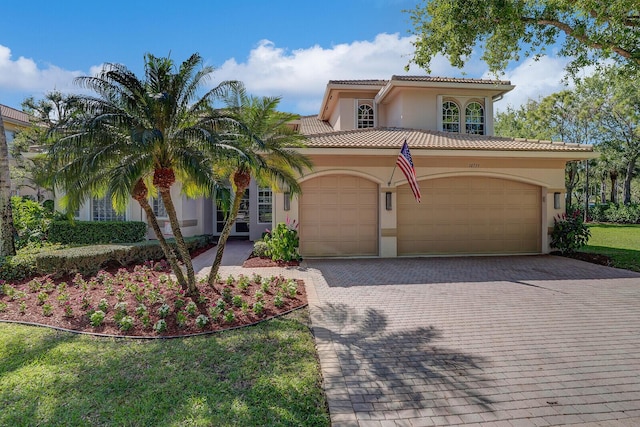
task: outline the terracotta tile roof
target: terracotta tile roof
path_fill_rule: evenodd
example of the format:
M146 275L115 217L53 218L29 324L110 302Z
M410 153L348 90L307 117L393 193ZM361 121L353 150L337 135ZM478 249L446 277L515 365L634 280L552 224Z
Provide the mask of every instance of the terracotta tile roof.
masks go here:
M26 126L30 124L30 116L22 111L0 104L0 112L4 118L19 122L23 122Z
M317 115L312 115L310 116L304 116L300 118L300 133L305 134L303 135L321 134L334 132L333 129L329 123L325 121L319 120Z
M482 79L460 78L441 77L435 76L403 76L393 75L391 80L402 81L436 82L453 83L463 83L486 84L494 85L498 84L503 85L511 85L510 81L502 80L488 80Z
M314 148L400 148L405 140L409 142L411 149L471 150L514 151L546 151L557 152L561 151L574 152L593 152L593 147L589 145L584 145L545 141L451 133L415 129L395 128L373 128L334 132L328 123L321 124L313 123L313 121L320 122L315 116L308 116L301 119L301 132L308 136L306 147ZM316 132L321 129L329 129L328 133Z
M383 86L387 84L388 80L367 79L369 80L330 80L328 84L335 84L356 85L364 85Z
M400 81L430 82L445 83L465 83L498 85L511 85L510 81L500 80L477 79L467 78L457 78L433 76L406 76L392 75L391 80ZM374 79L362 80L330 80L328 84L360 85L385 86L390 80Z

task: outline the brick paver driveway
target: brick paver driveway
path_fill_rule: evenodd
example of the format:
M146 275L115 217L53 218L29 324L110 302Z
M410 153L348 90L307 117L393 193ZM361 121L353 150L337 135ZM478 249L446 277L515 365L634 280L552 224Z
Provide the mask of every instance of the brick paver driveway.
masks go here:
M582 424L615 426L640 425L640 274L553 256L509 257L328 260L307 260L310 308L333 426L420 426L437 425L525 426Z

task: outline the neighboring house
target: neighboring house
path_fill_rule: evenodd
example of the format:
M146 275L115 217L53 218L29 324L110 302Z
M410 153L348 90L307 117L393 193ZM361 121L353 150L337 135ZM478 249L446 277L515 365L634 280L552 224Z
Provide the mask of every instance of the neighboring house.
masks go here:
M303 194L293 197L251 184L231 235L256 240L276 223L297 220L300 225L300 251L303 256L372 256L389 257L414 255L487 254L533 254L549 252L549 230L556 215L564 212L564 173L566 162L597 157L591 146L498 137L493 136L493 104L515 87L505 81L450 78L393 76L390 80L363 80L329 81L319 114L303 118L291 124L308 137L307 148L299 149L312 159L315 168L300 178ZM220 234L224 218L211 199L190 199L181 195L179 186L174 186L172 194L185 236L200 234ZM409 144L422 196L422 203L417 203L402 172L393 168L404 140ZM116 219L108 199L90 201L78 213L78 219ZM122 219L145 220L144 214L136 203L131 203ZM163 204L153 201L163 226Z
M7 140L7 144L10 148L15 137L19 132L32 126L32 117L22 111L0 104L0 112L2 116L5 128L5 133ZM17 180L12 177L12 195L29 196L36 198L38 193L35 189L30 187L31 183L28 179ZM27 160L32 156L37 154L36 149L33 152L25 153L23 155ZM51 197L51 195L45 192L44 197Z
M556 215L564 212L565 162L596 157L591 146L493 137L493 104L514 87L511 82L454 78L393 76L390 80L364 80L330 81L326 88L319 115L302 118L297 124L299 131L308 136L307 148L303 150L313 161L315 169L301 178L302 195L285 202L282 195L276 196L275 213L276 222L284 221L286 217L299 221L300 253L304 256L383 256L469 254L521 254L550 252L548 232ZM392 174L403 141L409 144L422 196L422 203L417 203L402 172L398 169Z

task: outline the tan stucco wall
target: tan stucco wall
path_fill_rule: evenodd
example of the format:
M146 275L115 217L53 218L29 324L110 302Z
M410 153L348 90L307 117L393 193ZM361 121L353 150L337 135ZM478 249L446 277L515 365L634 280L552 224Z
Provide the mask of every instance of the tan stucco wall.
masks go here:
M547 228L553 225L553 217L564 210L564 170L565 160L556 158L477 157L471 156L436 156L429 152L414 150L412 153L418 180L442 178L452 176L485 176L534 184L541 188L541 206L542 252L549 252ZM302 181L327 174L343 174L360 176L378 184L380 193L378 210L380 234L379 239L379 255L383 257L397 257L397 241L395 232L397 228L397 187L406 183L406 179L400 170L396 169L392 179L389 183L397 155L370 156L342 155L311 155L314 165L314 171L301 178ZM275 223L284 221L287 217L298 220L298 198L292 198L291 208L287 213L283 209L283 194L277 194L275 199L274 214ZM553 208L553 192L562 192L560 209ZM385 208L385 193L388 191L392 193L392 211ZM532 153L521 153L524 157Z

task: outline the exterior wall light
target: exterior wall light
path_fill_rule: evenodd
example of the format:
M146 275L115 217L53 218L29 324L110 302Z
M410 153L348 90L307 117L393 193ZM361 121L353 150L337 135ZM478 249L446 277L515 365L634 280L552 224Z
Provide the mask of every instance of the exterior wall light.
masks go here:
M561 192L554 192L554 209L559 209L561 208L560 197Z
M385 195L385 200L386 210L390 211L391 209L392 211L392 193L390 192L386 192Z
M285 192L284 195L284 205L283 207L285 211L289 211L290 209L291 193L289 192Z

